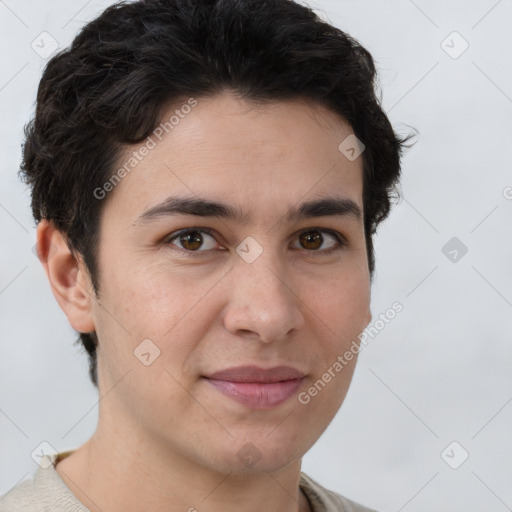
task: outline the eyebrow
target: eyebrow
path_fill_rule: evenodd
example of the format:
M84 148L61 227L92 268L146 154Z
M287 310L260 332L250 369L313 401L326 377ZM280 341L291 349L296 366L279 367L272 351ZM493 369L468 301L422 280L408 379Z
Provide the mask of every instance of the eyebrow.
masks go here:
M136 220L134 225L145 224L151 221L175 215L190 215L204 217L214 217L224 219L234 220L241 224L247 224L250 219L247 213L240 209L231 205L216 201L194 197L176 197L172 196L142 213ZM328 216L348 216L360 221L362 220L362 210L358 204L351 199L338 197L329 197L302 203L289 209L284 218L287 223L296 222L308 218Z

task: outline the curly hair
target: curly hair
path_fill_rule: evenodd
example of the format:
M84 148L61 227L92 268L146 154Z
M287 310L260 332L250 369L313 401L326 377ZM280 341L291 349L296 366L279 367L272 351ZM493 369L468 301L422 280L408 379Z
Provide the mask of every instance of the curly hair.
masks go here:
M115 3L82 28L69 47L59 52L48 62L39 84L35 117L26 125L20 176L31 188L31 207L35 222L48 218L65 236L70 250L80 253L89 272L96 296L100 292L97 260L99 222L103 204L93 192L112 175L117 158L126 146L144 140L155 129L165 106L188 95L197 98L215 95L227 88L248 101L261 102L299 98L315 102L342 116L365 146L363 154L363 199L365 236L370 276L374 274L375 260L372 239L378 226L389 214L392 196L397 193L401 155L407 138L401 139L395 134L377 96L376 68L371 54L348 34L321 20L311 8L290 0L140 0ZM79 333L79 339L88 354L90 379L97 387L96 333Z

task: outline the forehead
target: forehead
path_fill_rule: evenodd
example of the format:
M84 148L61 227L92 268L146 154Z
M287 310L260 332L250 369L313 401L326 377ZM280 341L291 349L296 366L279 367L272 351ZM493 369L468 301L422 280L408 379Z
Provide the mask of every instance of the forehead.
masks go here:
M250 211L257 211L268 220L280 210L288 211L290 206L300 201L333 195L346 197L362 207L362 156L350 161L338 148L352 132L350 125L339 116L320 105L302 100L276 101L259 105L251 104L227 92L216 96L175 103L163 113L160 124L146 141L122 151L116 169L124 168L128 170L112 192L106 207L133 221L140 212L159 203L169 196L205 197L231 204L252 218Z

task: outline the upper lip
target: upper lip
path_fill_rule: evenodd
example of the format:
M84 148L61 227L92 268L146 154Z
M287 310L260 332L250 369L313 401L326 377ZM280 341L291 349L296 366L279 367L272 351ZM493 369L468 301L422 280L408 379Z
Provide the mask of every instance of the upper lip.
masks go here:
M289 366L282 365L267 369L263 369L256 366L240 366L219 371L205 377L205 378L235 382L269 383L303 378L305 374L297 369Z

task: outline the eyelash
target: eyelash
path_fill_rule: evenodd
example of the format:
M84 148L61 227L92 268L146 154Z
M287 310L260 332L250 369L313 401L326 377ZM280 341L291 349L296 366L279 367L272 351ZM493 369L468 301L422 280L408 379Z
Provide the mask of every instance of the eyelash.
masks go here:
M338 245L328 250L313 250L303 249L303 251L311 253L328 254L344 249L348 244L346 238L338 232L330 229L313 227L301 231L296 235L299 236L304 233L312 232L316 231L329 234L338 242ZM163 243L173 245L172 241L180 237L181 235L194 232L205 233L215 238L214 231L209 228L197 227L199 228L187 228L172 233L163 240ZM188 256L205 255L209 254L210 250L200 250L194 251L181 248L177 246L174 246L175 249Z

